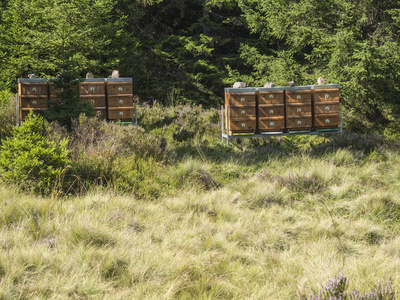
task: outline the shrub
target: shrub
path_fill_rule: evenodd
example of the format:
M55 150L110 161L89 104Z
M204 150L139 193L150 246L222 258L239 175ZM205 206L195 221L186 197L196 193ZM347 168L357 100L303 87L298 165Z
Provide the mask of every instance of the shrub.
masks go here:
M11 133L12 127L16 122L16 100L15 96L11 93L7 91L0 91L0 137L3 138Z
M333 280L328 280L326 285L319 290L318 295L313 291L308 299L303 293L299 293L299 299L302 300L365 300L369 299L384 300L395 300L395 295L393 287L391 281L383 285L382 286L380 282L373 292L367 292L363 294L355 290L350 293L345 290L348 288L349 279L340 272L338 274Z
M158 170L163 164L167 156L166 143L163 139L158 138L151 134L146 134L142 127L132 126L123 126L80 115L80 119L73 122L72 132L69 133L70 139L69 148L71 152L71 167L66 178L65 186L68 193L81 193L98 186L109 187L118 192L132 193L139 197L157 196L159 192L157 180L153 180L158 174Z
M68 149L66 149L68 140L64 139L59 142L51 141L43 136L44 130L43 118L39 116L34 118L31 112L20 127L13 127L11 136L5 139L0 148L0 175L3 180L9 183L20 185L24 189L29 189L36 192L45 193L50 192L58 176L60 176L67 164Z

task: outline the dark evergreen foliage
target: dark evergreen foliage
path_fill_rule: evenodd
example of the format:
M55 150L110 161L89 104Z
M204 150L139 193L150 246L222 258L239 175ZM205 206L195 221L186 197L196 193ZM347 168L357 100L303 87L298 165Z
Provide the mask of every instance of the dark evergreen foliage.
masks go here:
M55 99L51 98L47 103L47 110L43 111L45 118L50 121L56 121L71 131L74 119L78 119L80 114L84 114L91 117L94 117L93 106L88 102L83 102L80 97L79 92L79 82L82 80L79 79L79 73L74 62L75 61L67 60L60 65L62 71L58 74L57 78L51 80L50 85L57 91Z
M398 1L344 0L212 0L152 0L138 1L116 0L7 0L0 7L0 89L15 89L17 79L29 73L39 74L43 77L54 77L65 52L69 52L78 65L81 78L88 71L99 77L108 77L112 69L120 69L121 76L134 77L134 88L141 101L150 102L157 101L167 104L185 102L216 106L223 102L223 88L232 85L236 81L246 81L249 86L260 86L267 82L284 85L292 79L298 84L316 84L318 76L325 77L329 83L340 83L341 95L347 125L358 131L380 130L397 131L400 112L400 104L398 100L400 72L400 5Z

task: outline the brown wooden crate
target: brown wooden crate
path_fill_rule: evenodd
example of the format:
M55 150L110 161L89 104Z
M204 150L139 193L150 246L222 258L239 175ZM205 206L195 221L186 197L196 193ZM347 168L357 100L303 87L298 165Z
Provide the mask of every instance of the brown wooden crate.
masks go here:
M105 93L105 82L81 82L79 86L79 91L80 95L104 95Z
M281 131L285 129L285 121L284 117L272 117L270 118L259 118L258 121L258 129L262 131Z
M284 117L285 109L284 110L284 105L280 104L276 104L278 105L269 105L267 106L263 105L259 105L258 108L258 114L259 118L276 117Z
M46 108L47 98L48 97L27 97L21 96L21 108Z
M288 117L295 116L311 116L311 103L301 104L303 103L299 104L287 104L286 109L286 114Z
M60 88L55 88L53 84L51 83L49 83L49 89L50 95L56 95L60 93L61 93L62 89Z
M228 106L255 106L256 104L256 97L254 92L252 93L225 93L226 98L225 99L225 105Z
M314 110L315 114L324 114L339 113L340 111L340 107L339 102L316 102L314 105Z
M301 117L287 117L286 120L286 127L289 129L297 130L304 129L310 129L312 126L312 120L311 116L307 117L303 117L305 116Z
M230 118L232 119L239 118L241 119L251 117L256 117L256 111L255 106L243 106L241 107L230 107L229 114Z
M121 121L128 120L132 120L134 115L134 111L133 108L108 108L108 119L111 120L123 120Z
M106 105L106 101L105 96L99 95L100 96L94 95L82 95L81 97L82 101L91 103L95 108L98 107L105 107Z
M311 103L312 93L311 95L311 90L300 90L296 91L285 91L286 97L286 103Z
M259 95L259 104L284 104L284 92L282 91L278 91L280 92L260 92Z
M55 88L53 84L51 83L49 83L49 90L50 96L56 96L62 92L62 88ZM79 91L80 87L78 85L76 88L76 91Z
M133 107L133 96L110 96L112 95L108 96L108 107Z
M340 115L338 114L325 114L323 115L315 115L314 120L315 129L316 128L336 128L340 126Z
M339 89L324 89L320 90L318 89L314 91L314 101L315 103L320 102L339 102Z
M132 82L108 82L107 85L107 94L110 95L129 95L133 94L133 89Z
M242 133L249 132L254 132L256 129L256 118L247 118L245 119L231 119L229 123L229 130L233 132L244 132Z
M21 97L23 95L42 95L47 96L48 92L48 86L47 82L45 83L29 83L23 82L25 83L19 83L20 87L19 89Z

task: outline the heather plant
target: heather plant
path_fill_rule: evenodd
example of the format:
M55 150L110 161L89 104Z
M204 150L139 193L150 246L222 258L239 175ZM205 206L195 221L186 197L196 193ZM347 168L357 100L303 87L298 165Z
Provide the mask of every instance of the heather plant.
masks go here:
M67 147L70 149L71 165L65 178L64 190L73 193L85 193L95 187L108 187L115 191L133 194L142 197L156 196L159 189L154 179L157 172L168 158L165 140L158 138L151 134L145 134L143 128L131 125L125 126L109 123L95 118L91 118L81 115L79 119L73 122L72 131L68 134L70 142ZM66 132L59 128L53 134L62 136Z
M379 281L377 288L370 292L361 293L357 291L348 292L347 289L349 284L349 280L342 272L338 272L337 276L332 280L328 280L326 285L324 287L322 286L317 294L313 290L309 298L304 295L304 291L299 293L299 299L310 300L365 300L369 299L380 300L395 300L395 292L390 279L387 284L382 285Z
M21 126L13 128L11 136L6 138L3 142L0 149L0 176L4 182L18 185L25 190L31 190L42 193L49 193L53 188L53 186L57 179L63 172L68 163L68 153L67 146L68 140L52 141L44 136L45 129L42 116L34 117L31 113L25 120Z
M138 117L139 123L145 130L165 139L172 142L184 142L192 140L205 139L205 138L212 139L218 138L220 135L220 116L218 110L212 109L204 110L201 106L183 105L179 105L172 107L166 107L156 102L151 106L144 104L138 107Z

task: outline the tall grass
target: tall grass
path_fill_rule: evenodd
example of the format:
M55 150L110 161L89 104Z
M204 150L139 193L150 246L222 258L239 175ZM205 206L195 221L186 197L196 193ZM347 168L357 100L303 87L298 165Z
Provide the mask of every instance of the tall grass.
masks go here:
M173 108L140 106L140 127L122 126L84 118L79 119L70 134L53 124L48 124L47 138L55 140L68 136L71 164L59 184L64 193L46 197L24 194L12 187L0 186L0 299L218 299L297 299L299 290L308 296L341 269L350 280L348 290L363 293L373 291L379 281L387 282L391 276L396 295L400 283L399 270L400 173L397 143L386 138L349 135L326 137L303 137L244 140L228 147L220 141L217 112L212 110L202 114L200 108L191 109L177 105Z

